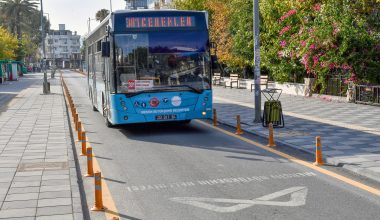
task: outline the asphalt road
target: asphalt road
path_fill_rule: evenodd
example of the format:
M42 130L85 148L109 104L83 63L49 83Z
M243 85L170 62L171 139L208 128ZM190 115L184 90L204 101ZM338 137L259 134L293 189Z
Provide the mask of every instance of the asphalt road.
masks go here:
M63 74L78 108L79 114L88 134L92 146L120 216L123 219L284 219L378 219L380 215L380 201L379 197L311 169L289 161L248 143L222 133L199 122L195 121L188 125L168 124L150 124L135 126L119 126L115 128L107 128L99 112L93 112L87 94L87 86L85 77L77 73L67 71ZM93 206L93 179L83 178L88 207ZM90 212L91 219L104 219L104 213ZM85 159L81 156L80 161L82 172L85 167Z

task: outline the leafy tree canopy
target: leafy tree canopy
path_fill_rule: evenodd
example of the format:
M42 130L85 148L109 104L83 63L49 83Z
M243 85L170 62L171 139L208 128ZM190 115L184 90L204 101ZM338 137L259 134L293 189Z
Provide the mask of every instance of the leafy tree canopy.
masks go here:
M108 16L109 12L110 11L106 9L102 9L98 11L97 12L95 16L96 20L100 22L101 22Z

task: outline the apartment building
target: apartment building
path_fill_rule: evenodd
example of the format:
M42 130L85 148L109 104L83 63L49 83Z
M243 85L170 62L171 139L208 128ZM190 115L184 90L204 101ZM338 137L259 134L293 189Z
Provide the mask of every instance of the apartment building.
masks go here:
M172 7L172 1L170 0L155 0L154 3L154 8L157 9L171 9Z
M73 32L65 29L65 24L59 24L59 30L50 30L47 35L45 39L45 48L46 52L47 64L50 67L55 65L59 68L79 68L81 63L80 42L80 34L79 36L75 30L73 34Z

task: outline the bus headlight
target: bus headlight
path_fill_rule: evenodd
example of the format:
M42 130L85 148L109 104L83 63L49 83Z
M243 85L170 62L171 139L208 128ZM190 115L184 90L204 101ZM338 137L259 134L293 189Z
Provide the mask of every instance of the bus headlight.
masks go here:
M205 116L206 116L207 113L206 112L202 112L202 115Z

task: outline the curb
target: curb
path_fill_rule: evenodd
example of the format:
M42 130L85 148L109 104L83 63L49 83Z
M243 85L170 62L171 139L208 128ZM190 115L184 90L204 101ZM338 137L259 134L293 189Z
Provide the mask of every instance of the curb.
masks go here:
M61 79L59 76L59 84L61 87L64 107L64 111L66 118L65 122L66 138L71 141L67 145L68 150L69 162L70 183L72 191L72 199L73 215L73 219L76 220L89 219L89 217L85 214L84 209L87 202L85 202L86 200L83 187L83 181L81 177L81 174L78 161L78 157L75 150L75 143L73 137L73 133L72 128L70 125L70 118L69 114L66 100L64 96L64 93ZM59 73L62 74L62 72Z
M380 183L380 175L375 172L365 168L360 168L360 167L349 164L343 164L345 165L341 166L345 170L363 177L376 181ZM305 149L302 149L293 144L288 143L284 141L278 140L275 141L285 146L304 153L314 156L315 154ZM339 166L343 163L338 159L336 159L325 156L324 161L329 164L336 166ZM263 138L268 138L268 136L258 131L253 132L248 130L244 128L241 129L250 134L256 135ZM236 128L235 126L223 121L218 118L218 123L225 125L229 127Z

